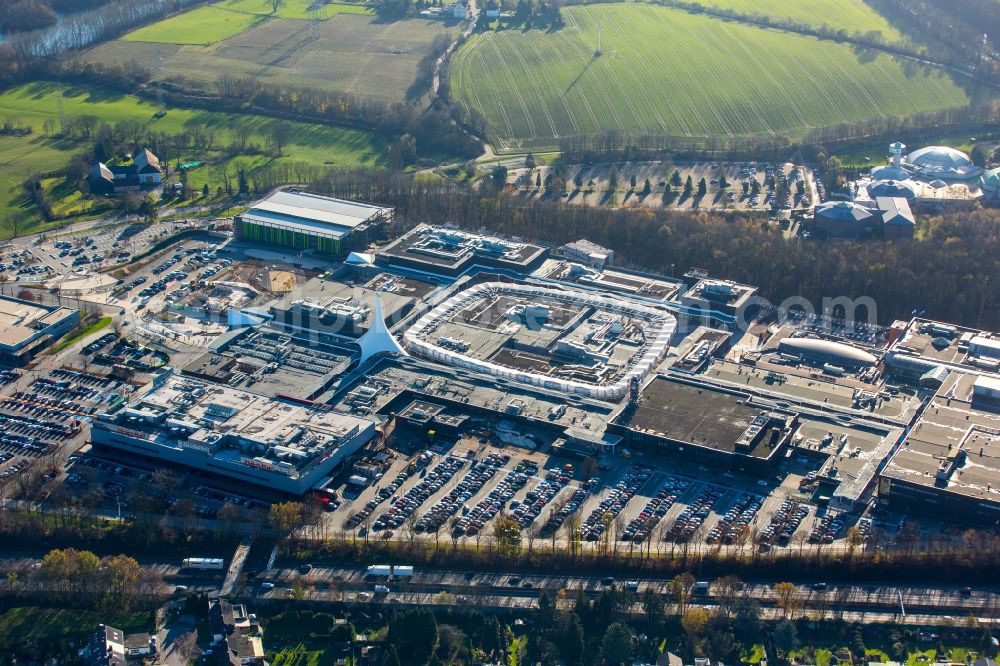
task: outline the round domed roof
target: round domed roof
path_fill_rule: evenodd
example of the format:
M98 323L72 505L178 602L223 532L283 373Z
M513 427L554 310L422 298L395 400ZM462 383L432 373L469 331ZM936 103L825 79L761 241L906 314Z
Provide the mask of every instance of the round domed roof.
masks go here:
M898 197L910 199L916 198L917 194L917 185L910 180L881 180L868 184L867 189L870 197Z
M903 168L892 164L875 167L871 171L871 177L875 180L906 180L910 178L910 174Z
M943 146L929 146L910 153L907 158L910 163L921 166L930 165L965 166L971 164L971 160L965 153L949 147Z
M822 218L833 221L850 222L863 222L874 216L872 213L864 207L849 201L839 201L837 202L829 202L816 206L815 211L815 217Z
M975 166L966 154L953 148L942 146L929 146L910 153L907 158L907 162L917 169L921 174L944 178L965 178L977 176L982 170Z

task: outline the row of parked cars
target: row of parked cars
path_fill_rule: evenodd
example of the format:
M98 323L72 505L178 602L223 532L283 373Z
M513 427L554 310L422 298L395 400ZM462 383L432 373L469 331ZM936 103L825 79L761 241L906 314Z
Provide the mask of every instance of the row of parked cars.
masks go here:
M791 499L785 499L777 511L773 514L769 523L762 532L760 539L762 543L769 544L773 542L783 546L788 544L792 536L802 522L808 515L808 507Z
M690 482L684 479L672 478L666 481L661 489L652 497L648 501L646 505L640 513L630 521L620 536L621 540L639 543L644 542L652 533L658 524L678 499L690 486Z
M31 465L31 461L23 459L0 471L0 481L5 481L21 472Z
M473 460L471 467L454 487L431 507L416 524L417 531L435 531L451 517L457 514L473 496L477 494L485 485L510 459L509 455L490 454L480 461Z
M614 520L621 512L629 501L648 480L652 474L650 469L643 467L638 467L626 473L623 477L585 520L581 528L581 536L588 541L597 541L606 531L606 523L609 519Z
M82 351L86 355L91 355L102 349L116 339L117 335L113 333L107 333L85 346Z
M539 531L539 535L543 537L549 537L560 528L569 517L577 512L590 495L597 483L596 479L591 479L584 484L583 487L576 489L573 494L559 510L551 514L549 518Z
M525 486L538 470L537 464L532 461L522 461L497 484L483 500L473 507L464 506L462 510L462 517L454 523L454 533L458 535L465 534L476 534L510 502L510 508L523 512L520 503L511 502L516 492Z
M424 474L422 480L402 496L395 495L391 499L391 504L388 509L378 516L372 527L376 530L382 530L400 527L407 518L415 512L417 508L433 494L437 492L465 465L465 461L455 456L447 456L434 466L434 468Z
M223 492L204 486L199 486L192 491L195 495L212 500L252 509L267 510L270 508L270 504L233 494Z
M669 537L676 543L683 543L689 541L702 526L721 496L720 490L710 487L703 490L696 499L689 503L687 507L679 514L672 527Z
M721 543L727 545L734 543L741 535L748 532L755 517L761 506L761 500L748 494L743 494L737 499L729 510L724 514L710 531L706 540L709 544Z
M832 544L833 542L844 525L843 519L839 514L829 513L813 526L808 537L808 542L812 544Z

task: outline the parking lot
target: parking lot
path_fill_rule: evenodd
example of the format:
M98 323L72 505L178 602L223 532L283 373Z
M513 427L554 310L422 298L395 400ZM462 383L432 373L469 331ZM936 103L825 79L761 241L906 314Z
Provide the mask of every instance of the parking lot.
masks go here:
M544 538L564 543L571 537L600 548L616 542L660 548L686 544L704 547L750 547L757 543L764 549L831 543L844 537L852 522L813 503L804 471L796 469L776 488L762 481L725 473L727 484L706 482L697 469L613 458L591 478L585 478L577 462L513 447L492 447L469 437L452 446L397 457L375 484L356 492L350 484L344 491L345 503L327 516L336 528L378 538L441 538L478 540L484 535L492 535L492 523L500 514L513 518L522 529L522 539ZM871 523L865 518L865 533L870 533Z
M8 370L0 373L0 383L5 391L0 397L0 484L8 481L30 467L34 459L68 454L83 444L87 431L84 424L100 411L123 400L130 387L117 381L64 368L55 368L48 371L25 372Z
M138 254L146 250L153 244L155 236L164 232L162 226L135 223L118 226L112 226L71 234L60 235L35 246L29 249L42 265L49 267L55 273L62 273L74 268L91 269L107 268L130 261L133 254Z

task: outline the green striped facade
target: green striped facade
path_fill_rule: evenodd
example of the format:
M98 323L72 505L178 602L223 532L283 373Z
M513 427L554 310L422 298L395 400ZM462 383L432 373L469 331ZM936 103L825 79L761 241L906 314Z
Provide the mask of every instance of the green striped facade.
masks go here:
M318 236L292 230L260 225L241 219L239 231L241 238L252 242L298 250L314 250L322 254L339 255L342 251L342 244L340 239Z

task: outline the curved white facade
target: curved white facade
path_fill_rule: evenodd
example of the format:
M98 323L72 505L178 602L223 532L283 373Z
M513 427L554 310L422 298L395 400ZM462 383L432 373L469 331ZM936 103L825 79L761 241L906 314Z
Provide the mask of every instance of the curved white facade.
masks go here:
M625 396L633 379L641 381L663 358L676 327L676 319L669 314L638 303L579 291L561 290L522 284L492 282L477 285L454 295L420 318L404 335L405 347L412 353L443 363L483 374L542 388L604 400L616 400ZM646 342L633 359L628 371L613 384L593 384L556 378L522 371L474 358L460 352L440 347L427 339L432 331L468 305L489 295L503 293L513 294L523 298L544 299L592 306L603 310L627 314L647 321Z

